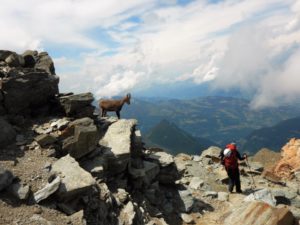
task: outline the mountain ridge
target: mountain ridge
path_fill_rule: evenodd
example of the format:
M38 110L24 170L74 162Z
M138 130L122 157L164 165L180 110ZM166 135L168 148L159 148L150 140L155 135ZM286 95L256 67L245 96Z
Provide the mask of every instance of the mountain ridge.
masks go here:
M163 118L175 124L181 129L189 133L193 136L206 138L222 146L229 142L234 141L241 143L246 143L245 138L253 131L265 127L274 125L280 121L298 116L300 112L300 106L296 105L287 105L275 108L271 108L255 111L249 108L249 100L230 97L216 97L210 96L187 100L179 99L174 99L154 101L149 102L145 100L133 99L132 104L123 108L122 115L126 118L137 118L139 122L139 126L143 133L147 133L155 124L159 123Z
M275 151L280 151L281 147L286 143L292 138L300 138L300 117L284 120L276 124L276 125L255 130L249 135L246 138L247 141L243 144L243 149L250 152L254 152L261 148L267 148L271 149Z
M183 130L179 128L174 124L165 119L163 119L157 124L147 133L145 135L145 141L149 147L150 146L160 147L175 155L180 152L184 152L188 154L199 154L205 149L211 146L217 145L211 141L204 138L199 138L201 137L196 138L191 135Z

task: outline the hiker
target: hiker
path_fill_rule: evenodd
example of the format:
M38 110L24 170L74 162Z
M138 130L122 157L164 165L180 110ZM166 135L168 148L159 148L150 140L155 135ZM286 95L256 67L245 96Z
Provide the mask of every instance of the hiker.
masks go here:
M237 194L238 193L242 193L240 181L240 174L238 166L238 160L243 160L247 159L247 155L245 154L244 153L242 158L239 152L238 153L237 147L235 143L230 143L232 144L228 144L224 150L222 150L220 154L221 162L224 166L228 175L229 179L228 190L231 194L235 185L236 189Z

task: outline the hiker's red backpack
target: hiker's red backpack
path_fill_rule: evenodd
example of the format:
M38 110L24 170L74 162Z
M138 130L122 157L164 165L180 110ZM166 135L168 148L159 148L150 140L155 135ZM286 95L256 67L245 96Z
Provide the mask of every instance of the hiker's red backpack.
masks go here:
M227 145L225 150L226 150L230 153L228 154L224 154L224 162L225 168L229 168L234 169L238 167L238 163L237 150L236 145L232 144L229 144Z

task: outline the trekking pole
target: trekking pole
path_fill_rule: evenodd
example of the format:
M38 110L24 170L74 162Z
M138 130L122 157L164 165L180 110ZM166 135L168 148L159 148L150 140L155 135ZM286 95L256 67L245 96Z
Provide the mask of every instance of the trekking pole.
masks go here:
M251 185L253 189L256 188L255 182L253 177L251 173L251 170L250 165L247 158L246 159L246 164L248 168L250 171L250 176L252 180L252 185Z

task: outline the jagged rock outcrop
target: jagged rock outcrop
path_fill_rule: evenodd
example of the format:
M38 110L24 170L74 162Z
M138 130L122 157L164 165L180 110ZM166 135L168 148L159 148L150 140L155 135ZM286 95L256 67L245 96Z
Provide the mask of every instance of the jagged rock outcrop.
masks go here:
M0 51L0 71L1 83L0 87L1 93L0 102L1 108L0 112L10 114L26 115L34 113L37 114L37 110L43 107L49 107L58 93L58 86L59 78L55 75L53 62L50 56L45 52L40 53L31 58L31 63L26 52L25 56L19 55L17 53L8 51Z

